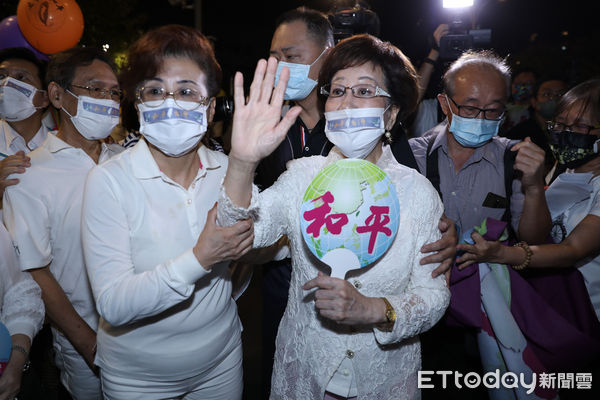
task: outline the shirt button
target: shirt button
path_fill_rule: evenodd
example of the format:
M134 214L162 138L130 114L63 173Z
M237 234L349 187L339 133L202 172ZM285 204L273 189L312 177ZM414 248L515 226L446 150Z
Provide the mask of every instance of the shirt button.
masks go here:
M192 204L192 199L187 199L187 204L190 205Z
M347 350L346 352L346 356L351 359L354 357L354 352L350 350Z
M356 280L355 281L354 279L353 284L356 287L354 288L360 289L362 287L362 283L360 281Z
M454 191L450 193L454 196L456 196L456 192Z
M350 371L348 369L344 369L342 372L344 376L348 376L350 375Z
M307 152L309 151L309 147L307 145L304 149L304 151L308 151Z
M195 183L192 183L191 188L194 189L195 189L195 185L196 187Z

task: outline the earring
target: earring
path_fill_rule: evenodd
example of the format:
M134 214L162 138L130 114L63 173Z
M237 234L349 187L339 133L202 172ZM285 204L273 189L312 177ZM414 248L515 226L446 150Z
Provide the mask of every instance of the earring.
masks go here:
M384 132L385 139L388 144L391 144L393 140L392 135L389 131L386 130L385 134Z

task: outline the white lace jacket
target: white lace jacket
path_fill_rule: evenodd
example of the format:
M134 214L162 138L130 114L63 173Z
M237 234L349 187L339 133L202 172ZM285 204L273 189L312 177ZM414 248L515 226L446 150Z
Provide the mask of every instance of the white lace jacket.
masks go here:
M392 331L382 331L373 326L348 326L340 325L319 316L315 308L312 293L305 292L301 287L305 282L316 277L318 270L328 273L328 269L313 256L303 242L300 229L300 208L305 190L316 174L326 165L343 157L335 147L327 157L317 156L290 161L288 169L273 186L261 193L254 186L250 208L246 209L235 207L222 189L219 203L219 220L224 226L251 215L255 221L255 247L263 247L273 243L284 233L289 236L293 269L291 280L288 303L278 331L271 399L322 400L328 382L345 357L351 358L356 376L358 399L408 399L421 398L417 385L417 372L420 367L420 344L417 335L433 326L442 316L449 302L449 294L443 275L433 280L430 273L437 265L419 266L419 260L424 256L419 251L423 244L439 239L438 221L444 209L438 195L430 183L416 171L398 164L387 145L377 164L395 184L400 204L400 226L393 244L387 253L371 266L349 273L346 277L364 295L372 297L386 297L397 311L397 319Z
M29 273L20 271L16 255L9 234L0 221L0 321L4 323L11 335L24 334L32 340L42 326L45 311L41 296L41 290Z

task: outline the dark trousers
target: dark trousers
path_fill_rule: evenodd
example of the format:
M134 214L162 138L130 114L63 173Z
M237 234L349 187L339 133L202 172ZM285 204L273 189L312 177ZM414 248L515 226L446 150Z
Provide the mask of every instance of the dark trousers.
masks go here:
M291 273L291 261L289 258L279 261L274 261L262 266L263 272L262 288L263 292L263 337L262 341L263 347L262 363L263 389L264 398L268 399L270 392L271 377L273 369L273 365L275 349L275 342L279 325L287 304Z

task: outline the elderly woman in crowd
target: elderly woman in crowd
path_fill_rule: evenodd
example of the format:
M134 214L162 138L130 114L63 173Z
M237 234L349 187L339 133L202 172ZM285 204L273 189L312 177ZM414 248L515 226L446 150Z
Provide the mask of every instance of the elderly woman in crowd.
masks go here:
M240 399L242 392L242 371L241 326L232 294L227 261L239 257L251 247L253 236L252 221L242 221L228 228L217 226L215 204L227 166L227 158L224 154L207 149L201 141L213 116L221 72L209 42L201 33L189 27L168 25L146 33L130 48L123 80L130 101L135 104L143 137L135 146L93 170L86 185L82 226L84 251L91 285L100 317L96 362L101 368L103 393L107 399Z
M275 59L258 63L248 100L244 99L241 73L235 77L235 112L230 160L219 205L219 220L226 226L254 215L255 223L255 247L271 245L284 233L289 237L293 270L288 304L279 328L277 340L271 398L279 399L312 399L327 398L389 399L418 398L417 373L420 367L420 348L418 334L430 328L443 314L449 300L449 293L442 276L432 278L433 265L419 266L420 247L439 238L437 224L443 210L439 197L429 182L416 171L400 165L394 158L389 146L383 144L384 134L413 110L418 97L417 76L409 60L394 46L368 35L359 35L342 41L328 53L319 77L320 92L327 97L325 104L326 134L335 146L327 157L318 156L291 161L287 170L273 186L259 194L252 186L253 173L258 162L278 145L298 114L298 108L293 108L279 121L288 71L284 68L277 86L273 89L277 64ZM400 205L400 224L397 235L387 253L370 267L349 273L353 282L323 275L321 264L304 245L299 224L302 199L305 189L322 168L343 158L361 158L378 165L395 185ZM331 121L342 118L360 118L370 116L379 123L355 132L339 131Z

